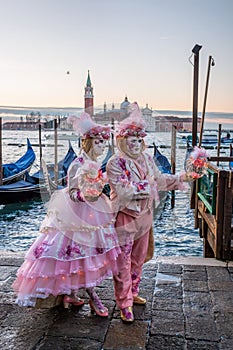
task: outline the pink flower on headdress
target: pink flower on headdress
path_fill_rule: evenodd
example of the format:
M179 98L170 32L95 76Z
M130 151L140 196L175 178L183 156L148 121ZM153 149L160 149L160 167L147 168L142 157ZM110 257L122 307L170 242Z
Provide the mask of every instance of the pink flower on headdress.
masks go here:
M118 136L126 136L124 137L131 136L142 137L142 138L146 136L148 134L145 131L140 128L136 127L132 125L129 125L124 129L119 130L117 137Z
M85 134L85 138L98 138L109 139L110 137L110 127L104 126L100 126L100 125L98 126L93 128L88 132Z
M119 123L117 131L117 136L122 136L126 137L129 136L144 137L147 135L145 131L146 124L142 117L142 114L138 105L136 101L133 103L129 104L128 108L129 116Z
M109 126L105 126L98 124L92 119L88 113L83 112L80 116L75 116L75 115L68 117L67 122L72 124L74 129L78 132L84 137L82 138L98 138L109 139L110 137L110 128Z

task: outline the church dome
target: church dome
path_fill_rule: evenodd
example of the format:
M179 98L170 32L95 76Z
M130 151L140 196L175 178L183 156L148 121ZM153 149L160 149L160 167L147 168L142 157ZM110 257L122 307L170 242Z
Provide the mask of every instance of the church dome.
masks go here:
M129 107L127 106L131 103L128 101L127 95L122 103L121 102L120 109L123 110L121 109L125 110Z

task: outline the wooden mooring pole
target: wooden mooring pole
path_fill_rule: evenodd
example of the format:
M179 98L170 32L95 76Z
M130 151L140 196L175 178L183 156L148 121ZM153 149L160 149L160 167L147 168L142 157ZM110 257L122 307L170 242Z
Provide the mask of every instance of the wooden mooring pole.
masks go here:
M42 144L41 129L41 124L39 121L39 155L40 159L39 157L40 163L40 171L42 168L42 163L41 165L42 157Z
M57 153L58 149L58 137L57 130L58 126L57 119L54 119L54 181L57 186L58 182L58 157Z
M202 114L201 125L200 132L199 143L199 147L201 147L202 139L203 134L204 126L205 113L207 100L208 90L209 83L210 71L211 66L214 66L215 64L213 59L212 56L209 56L208 67L207 72L206 83L204 99L203 106Z
M233 148L231 143L230 146L230 157L233 157ZM230 161L229 162L229 169L233 169L233 160L232 160Z
M176 133L177 129L175 125L172 125L172 132L171 149L171 166L172 174L175 174L176 168ZM171 192L171 208L174 208L175 204L175 192L173 189Z
M222 126L223 125L219 124L218 129L218 138L217 153L217 157L221 156L220 155L220 150L221 140ZM219 166L219 159L217 162L217 166Z
M111 141L112 151L114 155L114 133L113 131L111 134ZM113 117L111 123L112 121L112 129L114 132L115 127L115 122Z

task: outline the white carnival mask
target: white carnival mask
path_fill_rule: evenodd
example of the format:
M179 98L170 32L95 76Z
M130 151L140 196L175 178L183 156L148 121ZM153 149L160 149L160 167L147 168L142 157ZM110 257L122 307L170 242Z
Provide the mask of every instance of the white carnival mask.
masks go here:
M97 138L93 140L93 152L96 157L97 157L103 154L104 151L106 146L107 141L105 139L99 138Z
M128 136L126 139L126 144L128 153L134 156L140 154L142 150L142 143L143 139L140 137Z

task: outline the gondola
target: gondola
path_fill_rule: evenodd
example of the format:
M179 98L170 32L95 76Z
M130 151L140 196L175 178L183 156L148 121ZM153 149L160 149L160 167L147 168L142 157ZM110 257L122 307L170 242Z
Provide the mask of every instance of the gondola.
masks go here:
M171 165L166 156L162 155L155 144L156 143L153 143L154 149L154 161L157 166L162 173L166 173L171 174Z
M71 163L77 156L72 146L69 141L69 147L68 151L66 155L58 164L58 180L56 184L54 181L54 165L48 165L46 171L41 169L32 175L30 175L27 171L24 175L24 179L19 180L13 183L7 184L0 186L0 204L6 204L19 202L23 202L37 198L47 198L54 191L59 188L63 188L66 184L66 177L68 168ZM47 172L49 176L45 176L45 172Z
M46 183L44 182L43 184L39 183L35 183L32 177L27 173L26 174L25 180L20 180L16 182L5 185L0 186L0 204L6 204L20 202L25 202L33 199L41 197L43 195L48 195L48 188Z
M153 143L154 149L154 153L153 157L154 161L161 173L166 174L171 174L171 165L167 157L160 153L160 152L155 144L156 143ZM164 190L165 191L159 191L159 205L155 206L153 216L154 216L154 220L158 219L161 215L162 211L164 208L166 201L168 197L168 191Z
M77 155L72 146L70 140L69 142L69 146L68 151L64 158L60 161L58 163L58 168L57 181L58 185L66 186L66 177L69 166L72 162L77 156ZM31 174L32 180L36 183L43 182L44 180L44 174L43 169L40 169L32 175ZM47 169L49 176L52 181L54 181L55 177L54 168L54 164L50 163L48 164L47 165Z
M50 193L57 189L66 187L66 182L67 172L69 167L72 162L77 156L70 142L69 143L69 148L67 153L65 157L58 164L58 171L57 182L55 185L54 178L54 164L48 164L38 171L32 175L25 173L25 178L10 184L6 185L0 186L0 204L6 204L18 202L23 202L37 198L49 198ZM106 165L108 161L112 154L112 149L110 145L107 152L107 153L102 163L101 169L104 173L106 170Z
M36 156L31 144L28 138L27 139L27 150L25 154L14 163L10 163L4 164L2 166L3 179L2 180L3 185L6 185L18 181L24 177L26 172L29 172L35 160Z

